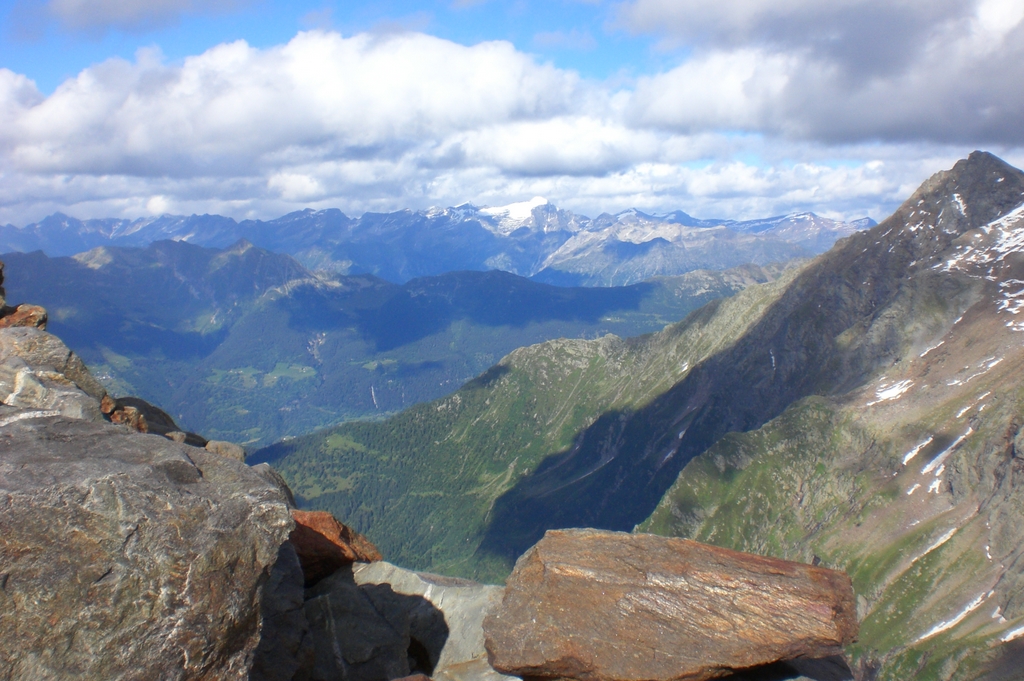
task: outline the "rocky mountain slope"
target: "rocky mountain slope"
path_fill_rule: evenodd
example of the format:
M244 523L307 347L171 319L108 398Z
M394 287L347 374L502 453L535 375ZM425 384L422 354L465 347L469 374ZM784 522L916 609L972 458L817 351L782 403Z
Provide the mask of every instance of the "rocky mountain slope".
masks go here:
M351 424L264 450L307 502L343 513L405 563L458 573L495 575L550 527L591 526L628 530L655 512L648 528L808 561L816 558L851 572L865 621L856 658L864 678L1017 678L1024 617L1019 561L1021 504L1014 490L1018 432L1024 420L1024 398L1017 381L1023 360L1017 299L1024 280L1024 174L988 154L978 152L925 183L890 219L853 236L797 273L709 305L660 333L634 340L556 341L516 351L455 395L405 412L384 424Z
M627 285L655 276L676 275L699 269L725 269L750 263L761 265L821 253L837 240L873 223L867 219L845 223L804 213L746 222L695 219L680 211L655 217L635 210L590 219L539 200L495 208L478 208L468 204L452 208L382 214L368 213L354 220L336 210L296 212L271 221L236 221L220 216L167 216L135 220L102 219L81 221L59 213L25 227L0 226L0 251L43 251L51 256L68 256L102 246L144 247L158 240L169 239L223 249L243 238L264 249L294 255L306 268L345 274L371 274L396 283L453 271L498 269L560 285Z
M39 252L7 255L7 287L10 299L38 301L50 311L50 327L84 358L109 389L164 405L182 424L215 437L251 444L266 443L352 418L378 416L449 393L517 347L559 337L593 337L610 333L628 336L657 330L711 299L772 278L778 269L749 266L722 272L697 272L620 288L564 288L540 284L503 272L462 272L414 280L400 286L369 276L316 276L289 256L272 253L242 241L225 249L207 249L185 242L159 241L143 249L103 247L68 258L50 258Z

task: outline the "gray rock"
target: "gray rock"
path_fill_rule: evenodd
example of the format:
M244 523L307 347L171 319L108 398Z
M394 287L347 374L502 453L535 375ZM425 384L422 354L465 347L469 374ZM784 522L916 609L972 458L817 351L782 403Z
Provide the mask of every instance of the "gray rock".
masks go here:
M11 406L56 412L67 417L100 422L104 420L100 408L100 403L105 391L88 372L81 360L58 338L37 328L15 327L0 329L0 402Z
M209 452L213 453L242 462L245 462L246 454L244 448L236 444L224 441L211 440L206 443L205 448Z
M443 615L422 597L398 594L387 584L356 585L349 566L340 569L308 591L305 612L313 638L315 662L308 681L383 681L405 677L415 672L430 674L438 661L447 631Z
M296 508L295 500L292 491L281 474L267 463L261 463L251 467L254 472L261 476L265 480L279 488L285 495L291 508Z
M442 612L447 628L446 637L441 643L441 651L432 673L434 680L445 679L459 681L472 679L498 681L511 678L494 671L487 662L482 623L485 616L500 603L504 589L498 586L482 585L471 581L409 571L383 561L354 565L353 574L355 582L360 585L387 584L398 594L421 597Z
M310 676L296 675L296 681L384 681L421 673L430 675L436 681L505 681L510 678L497 673L488 664L482 628L484 616L500 602L503 589L464 580L412 572L382 561L367 564L359 563L343 568L308 591L305 612L315 650L315 662Z
M15 356L21 358L26 364L34 369L47 368L54 370L76 384L78 388L97 400L101 400L107 392L102 386L89 372L82 360L57 337L40 329L27 327L0 328L0 363L8 357Z
M246 679L259 637L261 590L293 525L283 494L243 464L156 436L129 433L118 427L0 406L0 679L73 679L112 681L127 679Z
M53 411L66 417L100 422L104 420L100 408L99 401L79 389L76 384L57 371L47 367L33 368L18 356L9 356L0 361L0 402L15 407Z
M249 681L291 681L297 678L307 678L311 671L314 649L304 611L304 578L297 554L290 542L286 541L280 547L277 560L270 574L270 578L263 590L262 621L259 644L256 650Z

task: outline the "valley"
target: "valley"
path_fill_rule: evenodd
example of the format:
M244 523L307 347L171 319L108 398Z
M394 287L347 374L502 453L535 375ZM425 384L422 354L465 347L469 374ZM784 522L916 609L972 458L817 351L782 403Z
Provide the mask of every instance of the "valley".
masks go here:
M291 257L241 242L225 249L208 249L185 242L161 241L144 248L103 247L71 257L50 258L41 253L8 253L7 295L12 302L37 301L49 310L51 327L79 353L109 389L119 395L133 394L162 405L189 428L254 447L351 419L379 418L411 405L448 394L516 348L560 337L632 336L657 330L710 300L774 278L784 266L746 266L725 271L698 271L618 288L565 288L536 283L506 272L456 272L394 284L369 275L347 276L311 272Z

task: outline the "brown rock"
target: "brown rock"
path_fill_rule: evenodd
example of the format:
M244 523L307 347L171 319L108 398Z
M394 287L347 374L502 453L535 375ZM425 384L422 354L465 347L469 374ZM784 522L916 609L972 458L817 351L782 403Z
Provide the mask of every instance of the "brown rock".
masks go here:
M392 681L431 681L430 677L422 673L418 673L396 679Z
M858 629L852 585L846 573L704 545L690 540L589 530L553 530L518 560L501 603L484 621L485 640L491 664L497 671L518 676L564 677L598 681L706 680L730 671L799 657L818 658L836 654L855 638Z
M149 433L149 428L146 419L135 407L127 406L123 406L110 413L110 419L113 424L125 425L134 430L141 433Z
M23 304L16 308L12 308L5 306L0 310L0 328L15 327L30 327L45 330L48 318L46 309L40 306Z
M289 538L296 550L305 576L305 584L307 588L334 573L340 568L355 562L373 562L383 559L378 549L365 537L337 520L332 514L321 511L311 511L291 510L296 526Z
M140 432L162 435L174 441L196 447L204 447L208 444L206 439L194 433L181 431L171 416L161 409L140 398L129 396L115 399L105 394L100 405L101 410L114 423L127 425Z
M100 405L101 411L103 414L108 416L116 410L118 405L116 400L108 394L102 397Z

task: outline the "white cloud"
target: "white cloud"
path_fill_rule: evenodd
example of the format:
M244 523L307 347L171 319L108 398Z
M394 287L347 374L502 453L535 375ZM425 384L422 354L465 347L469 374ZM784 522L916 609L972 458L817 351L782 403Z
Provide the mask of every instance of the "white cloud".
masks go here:
M284 46L260 51L241 41L216 47L177 66L165 66L146 54L135 63L111 59L68 80L43 102L24 93L4 100L8 113L0 138L20 168L37 172L128 173L146 175L240 174L292 160L366 155L392 157L425 140L498 122L548 117L569 109L576 97L577 80L573 75L537 64L507 43L483 43L470 48L417 33L343 38L336 33L303 32Z
M976 71L984 49L1002 64L1009 82L1022 83L1009 43L1019 41L1006 0L988 0L992 7L943 52L950 74L918 67L853 87L836 75L836 63L768 44L702 47L673 70L640 79L627 89L586 81L497 41L468 46L409 31L348 37L325 31L303 32L284 45L259 50L239 40L170 65L155 51L141 51L134 61L112 59L86 69L45 96L24 76L0 68L0 221L23 224L59 209L82 217L207 212L243 217L272 217L303 207L337 207L351 214L472 202L497 206L542 195L559 205L591 215L633 206L648 210L685 210L698 216L753 217L805 209L839 217L882 216L931 172L947 166L986 139L1004 140L992 150L1024 161L1017 138L1006 132L1024 88L1003 87L1002 100L993 99L991 79ZM968 110L970 101L986 102L987 111Z
M675 69L641 81L632 109L635 120L682 130L709 126L710 118L746 130L828 141L879 139L1024 145L1024 0L837 0L825 3L814 0L634 0L619 7L619 22L631 31L656 34L672 44L693 49L693 56Z

